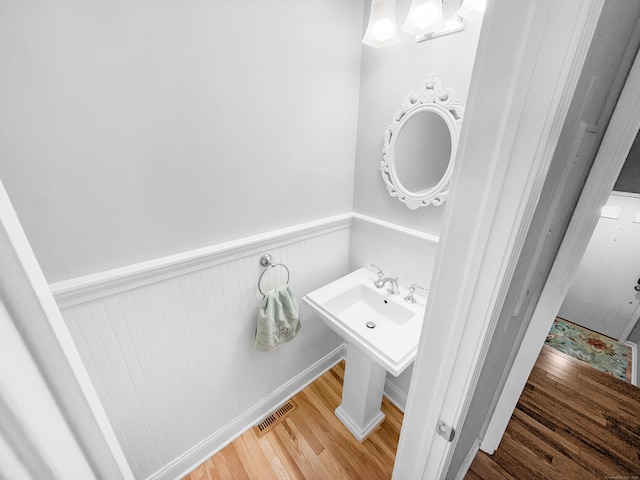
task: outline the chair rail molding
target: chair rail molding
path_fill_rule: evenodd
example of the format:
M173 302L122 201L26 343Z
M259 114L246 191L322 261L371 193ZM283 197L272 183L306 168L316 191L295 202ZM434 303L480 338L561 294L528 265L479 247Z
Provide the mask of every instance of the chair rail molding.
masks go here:
M253 254L258 254L277 245L282 246L332 232L349 228L352 221L352 213L338 215L281 229L164 257L58 282L50 284L50 288L60 308L65 308L70 306L182 275Z
M185 274L249 255L262 253L270 248L289 244L336 231L356 228L392 239L399 239L416 245L437 248L439 240L438 236L426 233L355 212L350 212L342 214L234 240L155 259L53 283L49 286L59 307L64 308Z
M420 246L427 246L437 248L439 241L439 236L422 232L369 216L354 212L352 215L352 227L368 231L375 234L384 236L391 239L399 238L405 241L414 243Z

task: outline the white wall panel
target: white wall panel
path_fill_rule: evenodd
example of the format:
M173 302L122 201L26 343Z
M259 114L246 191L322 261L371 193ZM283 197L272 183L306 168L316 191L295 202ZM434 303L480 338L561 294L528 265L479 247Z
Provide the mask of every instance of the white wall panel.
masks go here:
M182 273L154 282L151 276L145 284L103 295L90 294L86 303L76 298L72 304L63 309L63 313L126 455L137 478L171 478L182 466L180 462L187 452L241 416L335 350L343 343L300 301L304 294L346 273L348 268L349 222L343 223L341 228L317 232L315 236L278 244L274 240L269 247L276 261L286 264L291 273L290 286L300 305L302 327L297 338L273 352L254 351L253 342L258 308L261 298L256 283L263 268L259 265L260 250L256 248L240 257L227 260L218 254L215 264ZM284 269L269 270L263 281L263 290L282 282ZM175 465L172 471L166 465Z

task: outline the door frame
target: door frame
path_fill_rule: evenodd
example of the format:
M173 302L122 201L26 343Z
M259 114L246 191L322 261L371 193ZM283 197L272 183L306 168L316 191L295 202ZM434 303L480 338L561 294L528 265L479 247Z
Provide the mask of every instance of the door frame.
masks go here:
M73 341L2 182L0 180L0 256L3 274L0 278L0 297L6 309L5 328L1 335L16 335L25 346L20 358L16 357L15 368L23 371L22 382L23 391L42 392L39 407L51 418L57 418L55 429L47 432L30 429L34 412L25 411L22 405L15 403L12 408L3 408L0 401L0 416L10 421L13 426L8 437L0 437L0 450L5 448L25 457L20 461L28 461L31 467L40 464L40 471L48 470L47 478L62 480L69 477L58 472L83 469L87 463L98 479L134 480L134 476ZM69 448L65 457L60 457L59 445L45 442L53 436L64 440L70 445L76 444L80 449L74 450ZM5 400L16 394L10 383L0 381L0 397ZM56 462L65 467L57 469Z
M445 208L444 223L415 364L393 475L394 479L440 479L447 475L453 445L436 433L440 419L455 429L462 425L524 242L603 4L603 0L541 0L526 2L496 0L489 3L484 17L452 182L451 194Z
M548 332L567 292L570 282L580 263L597 223L601 207L605 205L640 128L640 56L636 56L594 162L571 220L566 234L513 364L507 377L504 387L488 425L480 447L485 452L491 454L497 449L508 423L535 363Z

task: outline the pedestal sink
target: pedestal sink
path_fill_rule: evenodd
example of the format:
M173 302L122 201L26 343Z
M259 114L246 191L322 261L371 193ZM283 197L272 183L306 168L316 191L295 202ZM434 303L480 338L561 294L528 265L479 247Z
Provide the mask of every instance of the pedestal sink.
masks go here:
M336 415L359 441L363 441L385 418L380 409L387 370L396 377L415 359L425 308L425 300L416 294L414 304L404 301L409 291L400 285L400 294L394 295L387 292L386 288L378 289L373 285L378 275L365 268L361 268L306 295L303 299L323 318L324 322L347 342L347 358L341 405L335 411Z

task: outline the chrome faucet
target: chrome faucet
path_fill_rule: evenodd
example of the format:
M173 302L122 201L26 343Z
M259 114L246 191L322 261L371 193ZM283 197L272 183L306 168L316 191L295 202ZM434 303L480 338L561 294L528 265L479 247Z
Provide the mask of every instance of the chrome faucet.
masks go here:
M378 288L383 288L386 283L389 283L389 288L388 286L387 292L394 295L399 295L398 281L398 277L393 278L391 277L387 277L375 282L374 285Z
M374 281L374 286L379 289L383 288L388 282L389 284L387 292L394 295L399 295L398 281L398 277L393 278L391 277L384 277L384 273L380 268L373 264L370 265L378 270L377 275L378 275L377 280Z
M416 303L414 296L415 289L418 288L424 290L425 292L429 290L425 287L420 286L415 284L412 284L409 288L409 294L403 299L407 302L412 304Z

